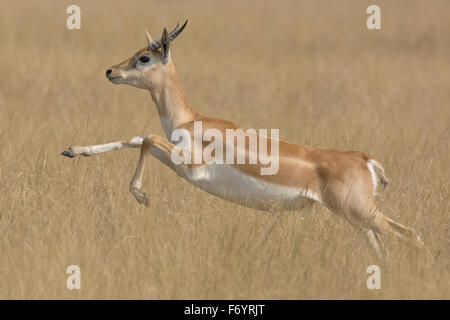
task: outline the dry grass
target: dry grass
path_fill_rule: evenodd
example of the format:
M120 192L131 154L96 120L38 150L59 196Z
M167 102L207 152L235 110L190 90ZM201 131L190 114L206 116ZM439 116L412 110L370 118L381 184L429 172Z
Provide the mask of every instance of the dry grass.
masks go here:
M368 31L365 26L367 1L272 1L183 2L153 1L76 1L82 7L82 30L70 31L65 28L66 8L72 1L2 1L1 44L0 132L0 298L192 298L196 299L229 298L307 299L312 298L450 298L449 178L450 60L448 1L376 1L382 6L382 31ZM150 209L139 205L127 190L139 153L131 150L72 160L58 156L68 146L108 142L151 133L162 134L160 123L148 93L130 87L110 85L103 75L106 68L127 58L145 44L144 27L157 37L163 28L188 17L191 23L173 46L172 55L191 103L203 114L229 119L243 126L259 128L280 128L281 138L307 144L365 151L375 155L384 165L391 180L390 188L381 195L379 204L389 216L418 230L437 259L432 262L402 243L386 240L391 253L387 262L376 261L359 232L319 205L301 212L261 212L225 202L191 186L153 159L148 162L143 187L152 197ZM378 263L382 269L382 290L366 289L366 266ZM81 265L82 290L66 290L66 267L71 264Z

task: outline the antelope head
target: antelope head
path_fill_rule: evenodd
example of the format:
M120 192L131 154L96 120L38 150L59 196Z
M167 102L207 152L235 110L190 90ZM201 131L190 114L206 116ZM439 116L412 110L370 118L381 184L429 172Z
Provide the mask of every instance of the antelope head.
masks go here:
M188 20L179 29L179 23L169 34L165 27L160 40L153 40L146 30L147 46L139 50L130 58L106 70L106 76L113 84L127 84L138 88L147 89L152 89L162 82L170 68L169 67L171 63L170 56L170 44L184 29Z

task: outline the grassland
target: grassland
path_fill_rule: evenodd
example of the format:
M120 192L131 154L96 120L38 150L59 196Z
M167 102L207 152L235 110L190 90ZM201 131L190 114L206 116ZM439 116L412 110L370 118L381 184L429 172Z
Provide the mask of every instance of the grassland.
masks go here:
M82 11L82 30L68 30L65 26L67 1L1 1L0 57L0 299L54 299L132 299L242 299L330 299L450 298L450 189L450 47L449 1L376 1L382 9L382 30L369 31L365 24L367 6L374 1L182 1L76 1ZM136 149L72 160L58 156L68 145L86 145L121 140L138 135L163 134L157 113L147 92L130 87L110 85L104 75L106 68L121 61L145 45L144 27L157 37L163 28L189 17L188 29L172 45L172 56L191 104L201 113L255 128L280 128L280 138L304 144L365 151L376 156L384 165L392 184L379 196L379 205L389 217L417 229L435 258L430 260L404 244L390 239L384 240L391 254L384 262L376 260L360 233L320 205L300 212L261 212L222 201L186 183L154 159L148 161L143 187L151 195L151 207L141 207L127 190L139 155ZM82 290L67 290L65 269L73 263L82 267ZM378 263L382 273L382 290L366 289L366 267Z

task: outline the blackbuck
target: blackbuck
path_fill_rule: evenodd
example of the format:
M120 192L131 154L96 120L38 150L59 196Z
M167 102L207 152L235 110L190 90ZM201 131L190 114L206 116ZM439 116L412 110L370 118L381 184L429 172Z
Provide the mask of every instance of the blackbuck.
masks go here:
M142 181L146 156L151 154L190 183L218 197L246 206L269 211L274 206L282 210L293 210L302 208L315 202L325 206L362 231L365 237L378 255L382 257L384 250L379 235L388 235L408 242L417 247L422 247L423 243L415 231L387 217L375 206L375 197L378 184L386 185L388 182L381 164L371 156L363 152L345 151L301 145L276 139L271 137L258 136L258 139L267 139L267 149L278 147L279 168L275 174L262 175L261 170L265 165L260 162L254 163L207 163L203 161L199 163L174 163L173 154L185 156L207 148L209 143L203 140L200 145L191 140L187 148L180 148L172 138L172 133L178 130L189 133L192 140L194 136L194 123L201 121L203 130L213 129L225 136L227 130L239 130L237 126L231 122L200 115L188 102L171 58L170 48L171 44L186 26L187 20L180 28L178 24L171 33L164 29L160 40L153 40L147 31L147 45L138 51L130 58L106 70L106 78L114 84L126 84L149 91L157 109L166 137L156 135L138 136L126 141L88 146L71 146L61 154L71 158L81 155L86 156L128 148L140 148L140 154L136 169L130 185L130 190L138 202L148 205L150 200L146 193L142 192ZM236 138L235 147L248 156L249 143L238 144ZM228 146L224 146L224 155Z

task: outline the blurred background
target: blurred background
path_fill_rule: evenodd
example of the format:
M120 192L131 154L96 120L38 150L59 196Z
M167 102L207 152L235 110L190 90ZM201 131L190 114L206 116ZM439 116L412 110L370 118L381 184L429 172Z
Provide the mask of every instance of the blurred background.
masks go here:
M450 298L450 200L449 195L450 161L450 38L449 1L418 1L198 1L15 1L1 1L0 38L0 290L0 299L111 299L324 299ZM58 154L71 145L87 145L124 140L137 135L164 134L149 93L128 86L114 86L105 79L105 69L126 59L146 45L145 28L157 39L164 27L171 28L188 17L190 23L171 46L171 54L190 103L202 114L232 121L244 127L280 129L280 138L310 145L362 151L372 154L383 164L392 184L379 195L379 205L388 216L417 230L432 253L432 260L396 240L384 239L390 254L384 262L375 258L362 236L344 221L319 205L300 212L260 212L220 200L186 183L155 159L148 160L142 188L150 195L150 208L140 206L128 190L138 157L138 150L125 150L88 158L66 159ZM82 290L67 290L65 269L71 264L80 265ZM81 30L66 29L67 7L73 3L81 7ZM372 4L380 5L382 30L368 30L366 8ZM374 263L381 267L381 290L368 290L366 268Z

